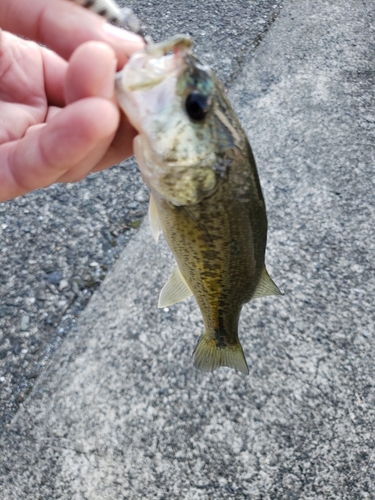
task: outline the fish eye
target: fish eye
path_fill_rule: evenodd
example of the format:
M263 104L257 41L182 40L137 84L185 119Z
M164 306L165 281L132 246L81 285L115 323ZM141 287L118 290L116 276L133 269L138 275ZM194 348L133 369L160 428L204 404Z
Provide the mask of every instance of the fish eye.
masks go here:
M185 108L188 115L192 120L197 121L202 121L206 116L208 112L209 108L208 100L206 96L198 92L193 92L187 96L185 103Z

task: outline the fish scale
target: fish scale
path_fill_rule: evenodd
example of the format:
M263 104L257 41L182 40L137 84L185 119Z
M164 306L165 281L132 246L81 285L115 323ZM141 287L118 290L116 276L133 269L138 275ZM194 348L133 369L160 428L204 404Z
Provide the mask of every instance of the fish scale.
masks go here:
M228 366L245 374L249 372L238 334L238 323L243 304L255 298L271 295L279 295L280 291L269 276L265 266L265 255L267 236L267 216L255 161L245 133L219 81L210 68L201 63L192 53L190 36L178 35L158 44L149 43L146 48L132 55L123 69L116 77L116 94L119 104L138 133L134 140L134 153L144 180L151 192L149 213L152 231L156 241L163 234L176 260L177 266L160 293L159 307L170 306L194 294L204 321L204 330L194 351L194 366L203 371L213 371L221 366Z
M247 375L248 368L238 333L239 318L243 304L255 298L281 294L269 276L265 266L265 254L267 235L267 221L265 205L253 154L245 133L220 83L210 68L203 64L193 55L191 38L178 35L169 40L149 46L133 55L116 78L116 94L120 105L139 134L134 140L134 153L144 180L151 190L150 217L155 240L161 231L176 259L177 266L161 292L158 307L169 306L194 294L204 320L204 330L194 351L194 366L203 371L213 371L221 366L229 366Z

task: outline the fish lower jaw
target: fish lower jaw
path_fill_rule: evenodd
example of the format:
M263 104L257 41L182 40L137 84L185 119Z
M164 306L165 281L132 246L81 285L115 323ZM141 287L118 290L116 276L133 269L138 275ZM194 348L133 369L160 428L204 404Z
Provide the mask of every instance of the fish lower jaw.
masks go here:
M162 171L158 169L141 169L142 175L145 182L152 190L156 192L163 198L175 206L192 206L198 204L204 199L212 195L217 187L217 175L211 168L200 168L195 165L192 167L183 167L169 168Z

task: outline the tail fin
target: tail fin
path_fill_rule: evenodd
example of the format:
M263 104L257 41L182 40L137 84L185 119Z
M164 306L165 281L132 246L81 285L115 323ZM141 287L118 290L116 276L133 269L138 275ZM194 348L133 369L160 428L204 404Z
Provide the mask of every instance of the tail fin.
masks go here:
M248 367L240 342L235 345L222 347L217 345L216 341L208 337L207 333L203 333L200 338L194 351L194 366L201 371L212 372L221 366L227 366L246 374L250 373Z

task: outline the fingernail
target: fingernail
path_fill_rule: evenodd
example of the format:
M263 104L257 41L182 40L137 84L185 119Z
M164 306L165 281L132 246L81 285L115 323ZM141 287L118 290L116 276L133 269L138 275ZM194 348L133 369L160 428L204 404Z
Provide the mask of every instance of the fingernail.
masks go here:
M143 43L142 38L134 33L118 27L108 23L103 24L103 29L106 33L119 39L133 43L141 44Z

